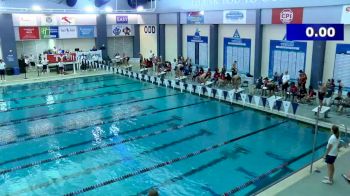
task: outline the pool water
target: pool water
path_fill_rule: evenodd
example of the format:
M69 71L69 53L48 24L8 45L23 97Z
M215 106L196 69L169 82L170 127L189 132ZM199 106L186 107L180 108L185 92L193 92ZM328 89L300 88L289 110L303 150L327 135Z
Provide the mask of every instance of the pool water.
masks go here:
M224 103L211 99L197 96L116 75L105 75L65 80L4 87L1 92L0 133L0 195L61 195L65 194L104 195L147 195L148 189L155 188L163 195L220 195L235 188L235 195L247 195L255 193L283 178L292 174L310 163L313 137L313 126L304 124L247 108ZM329 133L321 131L318 135L316 158L322 157ZM279 167L275 172L268 172Z

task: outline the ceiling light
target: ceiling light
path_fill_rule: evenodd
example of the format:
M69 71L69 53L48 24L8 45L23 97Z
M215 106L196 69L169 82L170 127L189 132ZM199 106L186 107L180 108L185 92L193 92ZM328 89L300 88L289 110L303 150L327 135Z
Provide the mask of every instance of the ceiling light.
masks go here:
M86 6L88 7L85 7L85 11L88 12L93 12L95 10L94 7L90 6Z
M37 11L41 11L43 9L39 6L37 5L33 5L35 6L32 6L32 10Z
M136 10L138 11L136 12L140 12L144 11L144 10L143 6L138 6Z
M105 9L105 13L106 12L110 13L113 12L113 8L109 7L106 7Z

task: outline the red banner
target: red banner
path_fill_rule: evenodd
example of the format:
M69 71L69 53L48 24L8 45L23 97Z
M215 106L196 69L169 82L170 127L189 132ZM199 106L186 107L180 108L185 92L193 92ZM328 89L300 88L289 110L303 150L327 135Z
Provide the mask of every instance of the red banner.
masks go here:
M280 8L276 9L272 9L272 24L302 24L303 20L303 8Z
M40 38L39 33L39 28L37 27L19 27L19 32L20 40L35 40Z
M76 53L68 53L66 54L49 54L47 55L47 59L49 62L50 63L58 63L58 62L63 60L63 62L75 62L76 60Z

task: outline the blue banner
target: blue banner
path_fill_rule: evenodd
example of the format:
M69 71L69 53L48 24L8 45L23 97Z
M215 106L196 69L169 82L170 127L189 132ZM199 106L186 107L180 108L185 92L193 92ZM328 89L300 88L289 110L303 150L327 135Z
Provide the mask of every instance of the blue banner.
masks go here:
M240 73L250 73L251 43L251 39L239 38L240 37L236 38L234 37L232 38L224 38L224 66L226 70L230 70L234 61L237 61L238 69Z
M287 39L290 40L321 40L325 41L330 40L339 40L343 41L344 39L344 24L287 24Z
M307 44L306 42L300 42L281 40L270 40L269 75L269 77L273 77L274 73L276 72L279 74L283 73L288 70L290 76L292 80L296 80L299 76L299 70L305 71Z
M53 26L49 27L50 29L50 38L57 39L59 38L59 30L58 26Z
M187 24L204 24L204 16L202 12L191 12L187 13Z
M199 30L197 30L194 36L187 36L187 57L192 60L192 64L193 62L195 66L200 66L206 68L210 67L209 66L208 59L208 37L206 36L202 36L199 34Z
M95 27L93 26L78 26L78 38L94 38L95 36Z

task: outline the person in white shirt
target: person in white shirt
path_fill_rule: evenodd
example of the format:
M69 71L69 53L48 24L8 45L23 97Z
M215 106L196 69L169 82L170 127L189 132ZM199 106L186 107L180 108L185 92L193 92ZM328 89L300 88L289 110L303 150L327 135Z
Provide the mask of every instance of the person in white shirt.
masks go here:
M288 71L286 71L282 78L282 88L283 96L286 97L286 94L288 90L290 78L290 74L289 76Z
M326 179L322 180L322 183L329 184L333 184L333 178L335 169L334 167L334 163L337 157L340 139L339 127L335 125L333 125L331 129L332 133L331 137L329 138L327 146L325 155L324 156L325 162L327 163L328 175L328 176L323 177Z
M44 57L42 61L43 68L42 71L44 73L48 73L48 64L49 64L48 60Z
M62 61L64 60L59 60L58 65L59 70L59 74L62 74L63 76L64 69L64 65Z
M6 69L5 64L1 58L0 60L0 74L1 80L4 80L5 82L5 67Z

